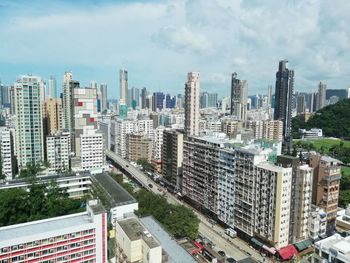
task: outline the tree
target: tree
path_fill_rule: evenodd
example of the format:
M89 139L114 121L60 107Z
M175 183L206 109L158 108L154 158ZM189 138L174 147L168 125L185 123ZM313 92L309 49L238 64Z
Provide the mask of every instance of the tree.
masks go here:
M152 164L147 161L149 160L145 159L139 159L138 161L137 159L137 164L141 165L143 169L143 170L147 171L151 171L152 169Z
M39 172L43 171L41 164L32 164L28 163L26 166L26 168L21 170L19 176L19 178L25 178L36 177Z

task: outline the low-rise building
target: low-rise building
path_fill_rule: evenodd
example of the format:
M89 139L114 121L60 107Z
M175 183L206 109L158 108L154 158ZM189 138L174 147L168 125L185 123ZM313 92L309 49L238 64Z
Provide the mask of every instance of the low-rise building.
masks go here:
M90 201L87 207L87 211L79 213L19 224L3 227L0 228L0 262L99 262L107 262L107 215L103 207L95 201Z
M299 129L299 133L302 135L302 139L308 139L319 138L323 137L323 133L322 129L313 128L309 130L303 129Z
M312 257L312 262L315 263L340 262L338 263L350 263L350 236L343 237L338 234L335 234L331 236L315 243L315 251Z

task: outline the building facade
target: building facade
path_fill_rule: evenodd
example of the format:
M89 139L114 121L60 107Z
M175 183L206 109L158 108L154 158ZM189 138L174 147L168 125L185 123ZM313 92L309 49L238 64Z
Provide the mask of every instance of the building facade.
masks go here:
M4 227L0 227L0 261L3 262L67 262L82 262L86 263L99 262L107 262L107 215L101 205L90 201L86 212L79 213L63 216Z
M42 113L42 106L41 93L43 89L43 83L40 77L37 77L29 75L24 75L15 84L16 125L16 150L19 168L24 168L28 163L33 164L38 164L44 160L43 132Z
M239 80L237 77L237 73L233 73L231 79L231 108L230 113L238 118L238 120L246 120L247 116L247 108L248 88L248 84L246 80Z
M45 101L45 113L44 118L46 123L47 133L51 135L54 134L58 133L63 130L62 129L62 125L63 121L62 116L62 102L60 98L56 99L54 98L50 98Z
M187 136L192 135L199 136L199 120L200 114L199 110L200 102L199 98L200 94L200 80L198 72L190 72L187 77L187 81L185 85L185 133Z
M12 180L14 176L13 161L14 152L13 145L13 141L11 132L8 128L4 127L0 127L0 161L1 171L0 178L8 181Z
M326 93L327 85L324 83L320 82L318 88L318 97L317 110L319 110L326 106Z
M148 136L143 134L130 133L128 134L127 135L126 145L127 155L127 159L130 161L137 161L141 159L148 160L146 161L151 162L152 156L152 140Z
M274 120L279 120L283 122L283 143L284 149L291 149L291 123L293 104L294 80L294 71L287 68L288 60L283 60L279 62L279 66L278 70L276 74L275 95Z
M49 171L60 172L70 171L70 161L71 147L70 143L71 139L70 133L66 132L62 132L64 133L54 135L50 135L46 137L46 146L47 160L49 164Z
M104 166L105 162L105 153L103 145L103 134L99 133L94 129L84 128L83 133L80 137L80 153L81 167L83 170L87 170L95 168L100 168Z
M121 100L126 104L129 102L127 101L128 95L128 71L126 69L122 68L121 67L119 76L120 84L120 100Z

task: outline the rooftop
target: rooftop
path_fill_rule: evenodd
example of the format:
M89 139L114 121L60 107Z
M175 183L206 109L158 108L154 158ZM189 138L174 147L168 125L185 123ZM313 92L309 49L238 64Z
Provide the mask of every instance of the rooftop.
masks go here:
M138 240L142 238L150 248L154 248L160 246L159 242L153 237L139 221L137 218L129 218L124 220L118 221L118 223L123 230L132 242L133 241Z
M136 199L132 196L123 188L111 177L106 173L99 173L101 174L97 174L91 175L91 178L96 182L102 187L103 187L113 201L113 205L123 205L127 204L136 203Z
M40 234L53 232L59 230L86 224L92 223L92 219L87 212L83 212L70 215L35 221L19 224L3 227L0 228L0 234L1 238L0 243L0 247L8 246L11 242L9 241L14 239L21 238L25 242L23 238L26 237L30 240L30 236L36 236Z
M347 258L350 258L350 236L346 237L342 237L342 236L338 234L335 234L331 236L315 243L315 246L323 250L335 250L341 253L338 254L340 254Z
M156 237L159 241L162 247L168 255L168 263L181 263L185 262L187 263L196 262L196 260L182 248L170 234L164 230L154 218L150 216L139 219L142 220L141 221L152 235Z

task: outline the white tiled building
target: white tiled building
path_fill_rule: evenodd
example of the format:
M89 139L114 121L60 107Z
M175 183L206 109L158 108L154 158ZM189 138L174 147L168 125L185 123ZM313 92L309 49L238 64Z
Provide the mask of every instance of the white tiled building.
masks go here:
M71 140L70 133L66 132L67 133L63 133L56 135L51 135L46 137L47 162L48 161L49 163L49 171L53 171L57 172L62 171L68 171L70 166L71 142L70 144Z
M158 126L154 131L152 143L153 145L152 154L152 158L155 160L161 160L162 156L163 135L165 128L164 126L163 126Z
M97 131L93 129L89 129L85 128L82 135L80 137L80 150L81 168L84 170L88 170L94 168L100 168L104 166L105 160L105 154L103 144L103 136L101 133L97 133Z
M2 172L5 177L6 180L12 180L14 175L13 176L12 165L13 147L11 137L11 132L8 128L4 127L0 127L0 157L2 169Z

